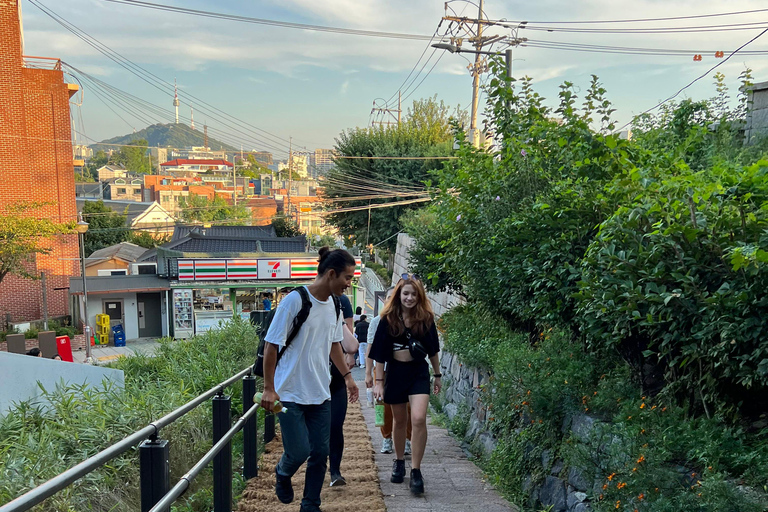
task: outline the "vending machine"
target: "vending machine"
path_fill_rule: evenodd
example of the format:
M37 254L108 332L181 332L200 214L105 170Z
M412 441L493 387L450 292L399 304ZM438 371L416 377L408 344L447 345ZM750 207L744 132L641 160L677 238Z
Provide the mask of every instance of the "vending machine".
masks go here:
M191 289L173 289L173 306L174 318L173 322L174 328L174 337L178 339L184 339L191 338L194 334L193 313L194 315L193 304L193 293Z

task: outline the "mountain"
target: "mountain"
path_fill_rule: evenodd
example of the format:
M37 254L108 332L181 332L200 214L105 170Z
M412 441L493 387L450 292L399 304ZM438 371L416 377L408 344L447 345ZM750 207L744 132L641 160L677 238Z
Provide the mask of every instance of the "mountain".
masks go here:
M110 148L102 144L127 144L136 139L147 139L149 146L181 148L204 145L204 135L202 131L192 130L189 126L182 124L155 124L131 134L111 138L89 146L95 151ZM240 151L234 147L209 137L208 146L213 150Z

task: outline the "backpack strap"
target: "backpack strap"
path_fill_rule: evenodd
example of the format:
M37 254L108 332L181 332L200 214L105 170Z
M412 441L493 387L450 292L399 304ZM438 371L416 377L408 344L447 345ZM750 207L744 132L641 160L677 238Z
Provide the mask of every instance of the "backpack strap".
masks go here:
M341 309L341 303L340 299L336 296L335 295L331 295L332 298L334 303L336 314L336 319L338 320L340 315Z
M294 289L301 297L302 305L300 310L294 319L290 331L286 338L286 342L279 352L277 358L276 365L290 344L297 335L302 325L308 318L312 305L307 289L303 286Z

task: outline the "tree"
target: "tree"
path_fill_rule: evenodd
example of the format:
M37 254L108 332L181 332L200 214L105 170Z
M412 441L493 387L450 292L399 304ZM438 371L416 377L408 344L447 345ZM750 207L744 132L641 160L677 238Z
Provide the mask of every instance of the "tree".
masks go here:
M148 153L147 142L145 139L137 139L132 141L127 145L122 147L112 155L109 162L117 164L122 164L128 172L147 174L151 174L156 162Z
M192 194L187 197L182 197L179 203L181 210L181 220L190 223L210 223L236 225L244 225L250 218L250 214L247 208L241 205L230 205L222 196L216 196L211 200L204 196Z
M134 231L129 234L127 241L139 246L149 249L155 248L170 241L170 235L141 231Z
M84 221L88 222L89 228L84 236L85 252L87 256L97 250L117 244L126 240L128 236L129 232L126 225L126 215L115 212L103 203L102 199L97 201L85 201L82 211Z
M273 217L272 222L272 226L275 230L277 237L293 237L303 235L298 225L294 220L282 215Z
M353 238L358 246L383 243L392 250L397 240L391 236L401 230L400 218L406 211L419 207L427 197L424 186L430 177L430 173L443 165L442 159L398 159L378 157L415 157L448 156L452 153L453 137L448 106L434 98L415 101L400 125L383 128L356 128L342 132L336 140L337 159L335 168L329 171L322 186L327 208L337 211L329 215L328 220L338 228L340 236ZM366 208L383 203L402 203L390 207ZM344 157L370 157L366 158L348 158ZM463 117L460 111L458 117Z
M49 244L54 236L73 232L74 223L57 223L45 218L37 218L31 215L48 203L39 202L26 202L4 207L0 212L0 283L9 273L25 278L34 279L39 276L30 273L29 268L34 262L35 254L49 254L52 250Z

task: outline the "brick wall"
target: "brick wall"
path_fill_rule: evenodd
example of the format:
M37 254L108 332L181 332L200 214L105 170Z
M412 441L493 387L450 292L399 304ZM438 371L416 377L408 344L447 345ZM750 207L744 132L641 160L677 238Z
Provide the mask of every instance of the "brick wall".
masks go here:
M24 68L21 53L18 0L0 0L0 171L0 208L22 201L44 201L50 203L34 214L59 222L76 221L75 189L68 90L61 70ZM30 270L34 273L45 271L47 275L48 312L51 317L68 314L68 291L68 276L78 275L78 246L77 235L59 235L50 242L51 254L37 256ZM42 317L42 290L40 282L7 276L0 285L0 315L10 314L13 321L35 320Z
M70 341L71 347L73 352L85 349L85 334L79 334L74 336ZM30 350L31 348L38 347L39 343L37 339L34 338L30 339L25 339L25 350ZM0 352L7 352L7 342L3 341L4 342L0 342Z

